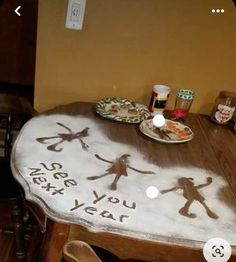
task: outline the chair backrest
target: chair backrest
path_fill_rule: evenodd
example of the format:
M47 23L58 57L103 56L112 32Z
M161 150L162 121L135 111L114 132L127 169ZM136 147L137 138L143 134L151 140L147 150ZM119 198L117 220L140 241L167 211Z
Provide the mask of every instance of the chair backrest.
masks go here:
M74 241L70 241L65 244L63 250L63 258L68 262L102 262L99 258L94 251L91 246L86 243L82 241L76 240L72 240Z
M3 148L4 150L4 159L8 161L9 161L11 149L12 138L11 134L12 124L12 118L11 113L8 113L6 116L6 121L7 119L6 124L5 135Z
M0 158L9 161L11 150L12 144L16 138L21 128L26 121L34 115L34 111L30 104L25 97L21 97L7 94L3 93L0 93Z
M7 199L18 196L18 188L14 179L11 174L10 163L10 157L12 146L20 130L24 123L34 115L34 111L27 99L23 97L12 95L0 92L0 177L1 181L0 186L0 200Z

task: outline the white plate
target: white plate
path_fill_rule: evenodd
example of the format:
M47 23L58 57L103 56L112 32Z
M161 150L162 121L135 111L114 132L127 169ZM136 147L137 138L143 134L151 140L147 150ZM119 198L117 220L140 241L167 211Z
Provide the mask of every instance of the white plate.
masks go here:
M166 143L181 143L186 142L192 140L194 135L192 131L189 127L178 122L166 119L166 123L163 127L159 128L153 125L153 121L152 119L148 119L141 122L139 126L140 131L147 136L152 138L158 141Z

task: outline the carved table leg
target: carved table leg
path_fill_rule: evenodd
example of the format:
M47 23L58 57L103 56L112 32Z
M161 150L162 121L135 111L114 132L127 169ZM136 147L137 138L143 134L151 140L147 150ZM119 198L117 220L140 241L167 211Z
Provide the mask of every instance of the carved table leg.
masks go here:
M18 203L14 203L12 212L12 216L13 222L15 239L16 249L16 261L19 262L26 262L26 254L24 246L24 230L23 221L22 212Z

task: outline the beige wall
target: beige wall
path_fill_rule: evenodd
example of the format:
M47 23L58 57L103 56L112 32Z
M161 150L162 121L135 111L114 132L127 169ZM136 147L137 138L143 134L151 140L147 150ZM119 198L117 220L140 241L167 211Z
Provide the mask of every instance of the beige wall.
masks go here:
M236 57L235 53L236 39L235 25L236 21L236 13L232 0L91 0L87 0L83 29L82 31L71 30L65 29L65 23L68 0L39 0L37 53L36 74L35 107L40 111L53 107L59 104L76 101L96 101L102 98L118 96L136 100L143 103L148 104L152 85L160 83L173 87L167 108L173 108L177 88L190 88L196 92L196 98L192 106L192 111L196 112L209 113L215 98L220 90L236 91ZM225 8L225 14L212 14L211 9L216 7Z

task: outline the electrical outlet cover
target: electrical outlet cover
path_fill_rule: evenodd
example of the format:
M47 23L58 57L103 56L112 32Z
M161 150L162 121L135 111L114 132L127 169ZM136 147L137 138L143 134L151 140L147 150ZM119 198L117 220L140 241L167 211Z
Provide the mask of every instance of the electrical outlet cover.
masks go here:
M85 10L86 0L69 0L68 2L68 6L66 22L66 28L78 30L80 30L82 29L84 14Z

